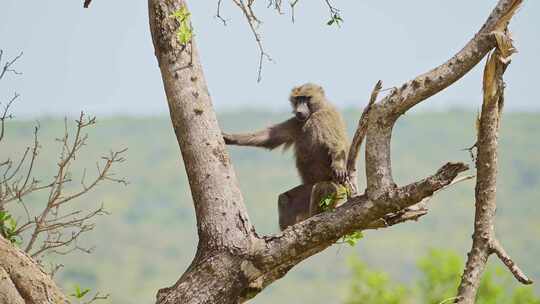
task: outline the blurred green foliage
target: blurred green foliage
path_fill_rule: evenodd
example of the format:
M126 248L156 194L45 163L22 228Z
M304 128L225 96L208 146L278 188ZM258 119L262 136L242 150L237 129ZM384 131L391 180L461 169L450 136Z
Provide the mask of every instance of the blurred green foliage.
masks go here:
M363 303L378 304L399 304L414 303L431 304L452 303L456 295L464 264L459 255L451 251L432 249L427 255L419 260L417 264L420 271L420 277L415 281L409 281L406 286L392 281L384 271L373 271L355 255L350 259L351 275L350 289L345 304L359 304ZM481 281L476 300L476 304L540 304L540 297L535 296L532 286L521 286L515 287L511 282L513 278L510 272L500 266L490 266L484 273Z
M398 304L406 302L409 295L410 291L403 285L390 281L389 276L385 273L371 270L365 263L361 262L357 257L351 260L352 277L350 285L351 285L348 299L344 302L347 304L362 304L366 303L375 304Z
M109 302L114 304L153 303L157 289L173 285L188 266L196 251L197 233L191 196L180 153L170 121L167 117L132 118L124 117L98 118L98 124L90 131L88 144L81 153L73 170L74 186L79 186L78 182L85 167L88 180L95 173L95 161L107 151L128 148L127 160L115 169L117 176L126 176L131 184L126 187L105 183L80 201L81 205L94 206L102 202L111 215L97 219L96 228L79 242L86 247L97 246L91 255L80 253L59 257L56 261L66 265L56 277L69 292L75 284L111 295ZM377 231L365 231L363 239L354 246L336 245L296 266L287 276L267 288L251 302L256 304L285 303L304 303L317 304L342 302L347 294L350 270L345 258L354 253L374 269L384 270L399 284L421 279L422 273L416 265L416 260L431 248L449 248L464 255L470 247L474 208L474 181L461 183L439 194L430 201L430 212L420 220ZM533 280L540 277L540 243L537 238L540 233L540 210L537 206L540 195L540 141L532 140L535 134L540 134L540 114L510 113L505 116L502 123L497 220L497 235L508 251ZM468 152L462 150L474 142L475 112L451 111L450 112L409 114L398 121L392 141L392 164L396 182L402 185L432 174L447 161L471 161ZM260 234L279 232L277 220L277 195L300 184L291 153L269 152L263 149L230 147L231 156L250 217ZM59 147L55 139L63 134L64 124L61 118L40 118L40 153L36 165L36 177L47 181L55 171ZM254 130L288 118L288 113L244 111L219 114L221 127L228 132ZM31 144L34 121L14 121L8 123L5 144L0 152L0 159L17 158L27 145ZM360 114L357 110L343 111L351 137ZM365 188L363 158L359 162L359 188ZM43 197L35 196L26 201L29 208L43 203ZM24 210L15 208L9 211L16 220L24 219ZM527 298L527 292L523 292L515 297ZM519 286L513 280L508 287Z

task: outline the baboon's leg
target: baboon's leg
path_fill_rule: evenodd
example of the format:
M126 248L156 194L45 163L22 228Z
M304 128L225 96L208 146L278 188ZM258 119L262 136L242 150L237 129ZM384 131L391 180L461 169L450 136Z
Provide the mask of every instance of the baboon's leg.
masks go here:
M314 185L312 189L310 200L310 210L309 215L310 217L314 215L318 214L324 211L333 209L342 203L346 201L347 197L346 193L339 193L343 191L343 187L336 183L332 182L319 182ZM330 201L328 205L327 205L322 200L329 199Z

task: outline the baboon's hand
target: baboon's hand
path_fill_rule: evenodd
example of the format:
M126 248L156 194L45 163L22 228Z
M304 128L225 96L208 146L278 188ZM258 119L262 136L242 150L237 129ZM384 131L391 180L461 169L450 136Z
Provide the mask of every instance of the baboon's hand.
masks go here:
M236 141L234 140L233 135L223 132L222 131L222 135L224 139L225 143L225 144L229 145L230 144L235 144Z
M334 181L341 184L345 184L346 183L348 179L348 175L347 171L343 168L333 168L332 171Z

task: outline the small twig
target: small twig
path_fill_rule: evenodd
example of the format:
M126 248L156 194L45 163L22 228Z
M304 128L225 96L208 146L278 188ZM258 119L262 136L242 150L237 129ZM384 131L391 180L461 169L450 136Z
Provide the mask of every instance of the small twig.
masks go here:
M22 52L10 61L6 62L0 71L0 80L5 76L8 71L17 75L21 75L23 73L21 73L16 70L12 68L11 68L13 64L23 56L23 52ZM2 57L3 53L3 50L0 50L0 64L1 62Z
M267 7L269 8L271 7L279 13L277 14L283 14L282 9L282 0L269 0L268 3ZM294 1L297 2L298 0Z
M15 101L17 99L21 96L15 92L14 95L8 102L4 108L1 116L0 117L0 141L2 141L4 137L5 131L5 122L7 119L11 119L13 118L12 114L9 114L9 110L12 105Z
M108 294L102 296L98 291L93 297L93 298L86 302L83 303L86 304L90 304L95 302L96 301L100 300L104 300L108 299L110 295Z
M227 20L222 17L220 12L221 10L222 0L218 0L217 5L216 13L215 17L219 19L223 24L225 27L227 24Z
M442 304L447 303L451 301L453 301L459 298L460 297L452 297L448 298L444 300L437 304Z
M51 265L51 269L52 268L50 272L49 271L49 275L51 278L55 278L54 277L60 269L64 267L64 265L62 264L58 264L54 265Z
M291 13L291 20L293 24L295 21L295 8L299 1L300 0L295 0L291 2L290 1Z
M524 272L520 269L507 253L497 239L492 239L490 243L490 251L496 254L497 256L509 270L514 276L517 280L523 284L528 285L534 282L526 276Z
M476 141L473 145L467 148L463 149L463 151L465 151L469 152L469 154L473 163L474 163L476 162L476 158L474 150L477 149L477 143Z
M340 14L340 10L333 6L330 0L324 0L328 8L330 16L330 23L328 23L329 25L335 22L337 26L340 26L340 21L342 21Z
M60 214L62 206L86 194L103 181L110 181L127 184L123 178L116 178L110 171L114 164L125 161L123 154L127 149L116 152L112 152L107 156L102 157L104 164L102 168L98 167L98 174L88 185L85 183L86 173L85 169L81 181L82 189L70 194L65 194L64 185L72 181L70 168L78 153L86 144L89 135L82 133L86 127L93 126L96 122L95 117L86 117L82 111L76 122L76 130L72 140L68 129L67 118L65 122L65 132L62 138L56 139L60 142L61 148L60 159L58 163L58 170L51 183L39 187L36 182L29 182L34 160L30 161L29 170L24 179L23 187L12 187L18 191L17 197L21 197L29 193L43 189L50 188L47 204L39 214L18 228L17 232L21 233L26 230L31 229L29 240L25 247L25 251L35 258L47 252L53 252L59 254L64 254L76 250L88 252L89 250L76 245L67 251L63 252L57 249L71 246L82 233L92 230L95 225L86 223L98 215L107 214L102 205L99 209L77 218L81 211L77 210L64 215ZM38 144L36 127L33 154L34 159L37 153ZM45 239L37 249L33 247L42 234L46 235ZM72 230L71 236L66 237L62 233L67 230Z
M242 11L247 20L251 30L253 34L258 48L260 53L259 59L258 70L258 74L257 81L260 82L262 78L262 74L263 62L265 58L272 63L272 58L265 52L259 32L256 27L260 22L253 12L251 5L252 3L245 4L244 0L232 0Z

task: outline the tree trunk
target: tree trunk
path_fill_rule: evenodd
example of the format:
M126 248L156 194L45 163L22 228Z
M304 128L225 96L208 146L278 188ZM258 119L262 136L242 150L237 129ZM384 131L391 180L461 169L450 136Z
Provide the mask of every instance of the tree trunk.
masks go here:
M69 303L62 292L52 279L42 270L40 266L22 251L0 236L0 303L19 304L40 303Z
M180 25L172 15L187 4L183 1L149 0L150 27L168 101L171 119L182 154L190 185L197 219L199 242L196 256L186 272L173 287L160 290L157 295L158 303L233 303L247 291L247 281L243 262L252 243L257 240L249 220L235 174L231 164L211 102L195 42L191 41L186 45L179 43L176 33Z

